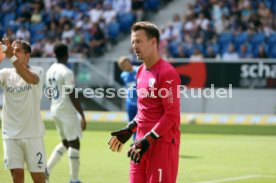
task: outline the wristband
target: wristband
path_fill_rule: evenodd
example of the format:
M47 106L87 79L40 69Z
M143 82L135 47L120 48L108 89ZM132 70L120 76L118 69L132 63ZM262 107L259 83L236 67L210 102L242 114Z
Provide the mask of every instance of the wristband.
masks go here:
M17 59L18 58L14 55L10 58L10 62L13 64Z
M152 134L152 136L155 140L156 139L160 137L159 134L158 134L153 130L151 130Z
M7 46L3 44L1 46L2 52L5 52L7 50Z
M137 127L137 122L134 120L132 120L132 121L128 123L127 127L132 133L136 131Z

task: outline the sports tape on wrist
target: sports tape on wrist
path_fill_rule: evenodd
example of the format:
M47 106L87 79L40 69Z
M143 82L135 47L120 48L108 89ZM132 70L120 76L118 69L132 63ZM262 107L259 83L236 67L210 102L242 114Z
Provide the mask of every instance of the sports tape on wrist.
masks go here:
M13 64L17 59L18 58L14 55L10 58L10 62Z
M2 44L1 46L2 52L5 52L7 50L7 46Z

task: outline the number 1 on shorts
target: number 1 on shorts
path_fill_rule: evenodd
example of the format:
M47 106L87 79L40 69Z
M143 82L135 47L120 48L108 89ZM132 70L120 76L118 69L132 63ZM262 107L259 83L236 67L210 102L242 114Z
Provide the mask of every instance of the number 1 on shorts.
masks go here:
M162 169L158 169L159 175L159 182L162 182Z

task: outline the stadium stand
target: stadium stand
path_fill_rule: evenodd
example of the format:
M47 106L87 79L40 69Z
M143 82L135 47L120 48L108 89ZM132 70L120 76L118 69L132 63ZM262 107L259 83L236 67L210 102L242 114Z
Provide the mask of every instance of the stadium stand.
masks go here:
M24 39L30 41L35 51L35 56L49 57L53 56L53 43L60 41L68 44L72 56L79 57L91 57L104 54L110 44L116 44L125 33L129 33L130 28L135 20L146 20L149 14L158 11L161 6L171 1L165 0L81 0L77 1L69 0L46 0L42 1L38 0L4 0L0 2L0 37L7 36L11 38Z
M194 3L189 4L188 9L189 10L182 15L180 11L174 15L171 22L169 22L162 28L161 39L162 46L167 48L168 57L174 57L189 58L193 55L194 51L198 52L199 51L207 58L222 57L230 49L234 51L238 56L238 58L276 58L276 47L275 45L276 35L275 31L276 27L274 19L276 14L276 2L272 0L196 0ZM233 44L234 48L228 48L232 46Z

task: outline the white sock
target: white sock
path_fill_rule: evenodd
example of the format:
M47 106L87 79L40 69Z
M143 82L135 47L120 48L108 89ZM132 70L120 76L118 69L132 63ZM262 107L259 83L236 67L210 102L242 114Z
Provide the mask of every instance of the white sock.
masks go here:
M67 150L65 146L61 143L57 145L53 151L48 161L47 162L47 170L49 174L50 174L50 173L52 169L61 158L63 155Z
M74 181L78 181L79 163L80 165L79 156L79 150L69 147L68 151L69 163L70 171L71 181L76 182Z

